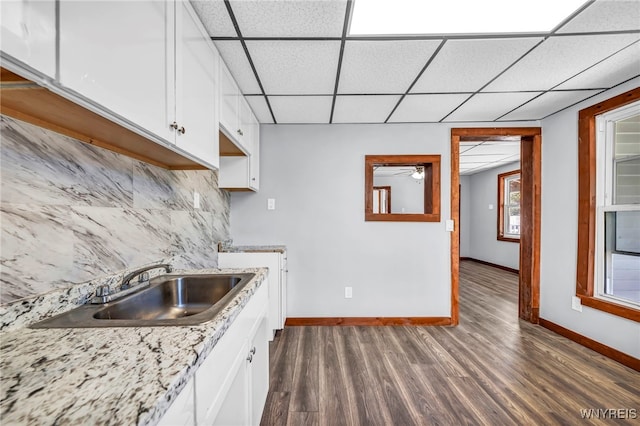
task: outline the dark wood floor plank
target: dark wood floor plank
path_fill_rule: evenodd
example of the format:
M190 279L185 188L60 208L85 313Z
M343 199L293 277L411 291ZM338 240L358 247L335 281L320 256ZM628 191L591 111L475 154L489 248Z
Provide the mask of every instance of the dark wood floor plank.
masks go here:
M289 392L270 392L268 394L260 425L262 426L279 425L286 425L289 414L289 402L290 396Z
M318 385L319 373L319 347L321 343L318 333L318 327L300 327L301 333L299 340L295 364L291 397L290 406L290 411L305 412L317 412L319 409Z
M456 327L419 327L413 326L379 327L286 327L271 344L271 386L261 425L478 425L507 425L637 424L638 419L582 419L581 410L614 408L634 410L640 416L640 374L593 351L548 330L518 319L518 275L470 261L460 263L460 325Z

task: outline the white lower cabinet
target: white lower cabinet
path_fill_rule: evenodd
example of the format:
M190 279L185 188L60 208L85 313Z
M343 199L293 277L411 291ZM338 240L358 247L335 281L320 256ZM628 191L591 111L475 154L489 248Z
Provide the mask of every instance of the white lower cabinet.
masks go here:
M239 425L259 425L267 395L269 383L269 362L267 326L268 322L267 317L268 297L267 286L263 284L258 289L198 369L191 383L193 392L191 397L182 395L189 389L184 389L161 420L160 425L222 425L226 426ZM193 421L187 408L188 403L179 403L181 398L190 399L194 415Z
M179 394L158 424L158 426L191 426L195 425L194 379L191 379Z
M269 303L268 314L268 320L269 340L273 340L275 331L284 328L287 314L287 265L286 267L287 256L286 251L282 252L223 252L218 254L219 267L226 268L266 267L269 269L268 282Z

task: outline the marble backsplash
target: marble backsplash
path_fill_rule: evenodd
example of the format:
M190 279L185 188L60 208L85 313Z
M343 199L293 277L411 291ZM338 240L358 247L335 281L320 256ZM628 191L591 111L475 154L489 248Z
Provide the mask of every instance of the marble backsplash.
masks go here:
M229 193L218 188L216 171L170 171L4 116L0 116L0 266L0 304L41 295L152 263L170 260L177 269L217 268L217 242L229 239ZM193 191L200 193L201 209L193 209Z

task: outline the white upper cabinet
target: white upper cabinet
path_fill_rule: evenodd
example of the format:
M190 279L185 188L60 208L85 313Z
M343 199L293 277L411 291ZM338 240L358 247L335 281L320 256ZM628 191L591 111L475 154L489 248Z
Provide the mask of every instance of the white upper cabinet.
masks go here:
M56 67L56 33L55 0L30 1L26 0L1 0L0 5L1 27L0 48L4 54L8 54L11 58L21 62L37 72L40 76L55 77Z
M60 4L60 83L63 88L73 90L94 104L119 116L151 135L155 140L184 152L203 164L215 168L219 167L217 79L219 55L188 2L180 0L175 2L147 0L135 1L82 1L62 0Z
M60 84L82 95L92 101L165 140L174 137L169 126L172 115L169 109L173 86L172 76L167 74L173 69L173 53L167 48L167 40L171 40L173 29L168 19L173 16L172 3L162 1L144 1L124 2L92 1L60 1Z
M217 168L219 163L218 116L217 88L218 84L217 79L219 56L213 44L208 38L193 10L188 2L178 2L176 6L176 91L175 113L177 127L175 140L178 147L192 154Z
M220 77L220 108L221 112L220 117L220 127L230 139L234 141L241 149L245 150L241 137L242 133L240 126L239 101L241 96L240 91L236 83L224 62L220 61L219 73Z

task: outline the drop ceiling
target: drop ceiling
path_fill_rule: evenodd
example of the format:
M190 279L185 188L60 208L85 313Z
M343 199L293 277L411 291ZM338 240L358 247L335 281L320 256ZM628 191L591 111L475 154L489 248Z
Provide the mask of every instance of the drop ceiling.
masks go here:
M230 0L191 0L193 5L250 105L261 123L388 123L421 122L432 123L497 122L540 120L608 89L640 76L640 0L590 0L549 33L423 35L419 36L350 36L348 32L353 0Z
M461 175L471 175L494 168L520 161L520 141L515 139L507 141L468 141L460 142L459 170Z

